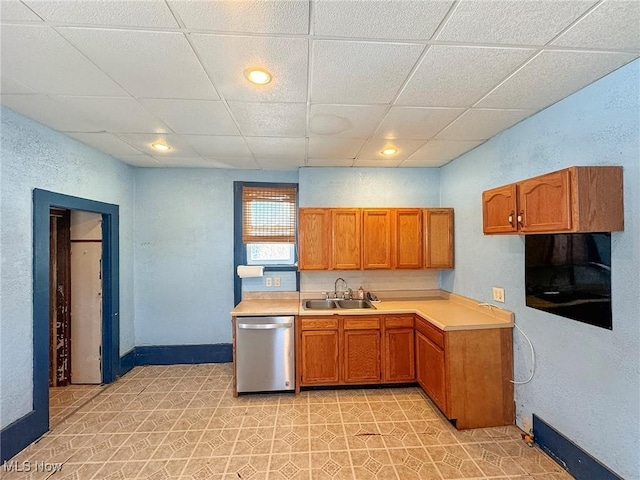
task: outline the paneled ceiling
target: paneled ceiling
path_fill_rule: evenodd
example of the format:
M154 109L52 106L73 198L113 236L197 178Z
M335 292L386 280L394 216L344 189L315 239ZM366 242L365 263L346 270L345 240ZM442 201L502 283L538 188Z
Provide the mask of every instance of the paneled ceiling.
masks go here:
M1 0L1 102L5 106L132 165L144 167L200 167L258 169L289 169L305 166L332 166L439 167L493 136L640 56L640 2L636 0L462 0L458 1L404 0L221 0L201 1ZM272 81L262 86L249 83L245 73L256 66L271 73ZM171 147L165 152L156 151L150 144L161 142ZM386 156L381 150L392 147L397 152Z

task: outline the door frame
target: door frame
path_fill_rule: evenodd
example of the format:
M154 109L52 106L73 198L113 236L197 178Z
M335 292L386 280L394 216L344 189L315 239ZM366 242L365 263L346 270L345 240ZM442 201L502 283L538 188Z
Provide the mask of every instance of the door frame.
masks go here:
M33 189L33 401L34 433L38 431L37 438L49 429L49 388L48 384L49 362L49 214L51 207L92 212L102 215L103 276L102 281L103 296L102 327L102 383L110 383L114 381L119 370L119 208L120 206L38 189Z

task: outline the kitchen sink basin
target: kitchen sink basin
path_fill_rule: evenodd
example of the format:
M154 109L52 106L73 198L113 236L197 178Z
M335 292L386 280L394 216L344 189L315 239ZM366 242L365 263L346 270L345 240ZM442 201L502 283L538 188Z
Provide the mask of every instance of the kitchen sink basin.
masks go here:
M304 303L304 308L306 309L323 310L327 310L334 309L338 308L334 300L306 300Z
M304 301L303 306L304 310L311 310L354 309L375 309L376 307L366 300L352 300L344 299L346 300L330 299L313 299Z
M360 300L354 299L352 300L346 299L344 300L338 300L337 302L339 307L343 309L375 309L376 307L372 305L369 301L365 300Z

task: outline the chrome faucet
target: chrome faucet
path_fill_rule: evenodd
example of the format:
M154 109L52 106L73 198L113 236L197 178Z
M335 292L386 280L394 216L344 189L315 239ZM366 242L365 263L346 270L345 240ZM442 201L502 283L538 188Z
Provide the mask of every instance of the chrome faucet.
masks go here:
M343 292L348 289L348 286L346 281L342 278L337 278L334 284L334 298L338 298L338 288L337 286L339 281L343 281L342 282L344 288L342 290Z

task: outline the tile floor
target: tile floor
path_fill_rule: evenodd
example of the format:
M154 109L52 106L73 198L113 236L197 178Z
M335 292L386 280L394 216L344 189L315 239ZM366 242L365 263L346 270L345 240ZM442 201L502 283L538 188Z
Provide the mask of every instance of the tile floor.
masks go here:
M283 394L232 397L230 364L138 367L105 389L56 426L45 436L12 459L20 465L25 461L63 464L59 472L0 473L1 480L28 479L126 480L131 479L233 480L282 479L425 479L496 478L507 479L564 480L572 478L537 448L524 445L515 426L457 432L442 416L418 388L332 390L305 392L298 396Z
M101 385L69 385L64 387L54 387L49 389L49 409L50 427L55 426L99 394L107 386Z

